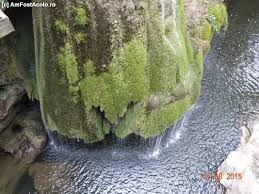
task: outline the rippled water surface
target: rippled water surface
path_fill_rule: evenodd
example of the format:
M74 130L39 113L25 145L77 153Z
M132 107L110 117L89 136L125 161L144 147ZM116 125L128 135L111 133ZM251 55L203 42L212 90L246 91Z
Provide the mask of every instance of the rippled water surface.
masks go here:
M205 180L201 175L208 172L212 173L216 172L217 168L230 152L238 146L240 137L240 126L244 124L258 112L259 92L259 2L254 0L242 1L236 0L231 11L229 30L215 38L211 51L205 61L204 79L203 79L201 96L197 103L184 116L182 120L157 139L141 140L135 137L130 137L121 141L111 139L109 143L105 143L89 147L78 144L55 140L49 146L42 155L37 163L32 166L28 173L33 179L35 188L45 193L79 194L88 193L135 193L144 194L187 193L196 194L223 193L223 189L215 179ZM21 194L22 186L27 188L24 193L28 192L28 186L32 179L26 183L27 178L25 177L17 190L17 194ZM58 139L54 134L53 139Z

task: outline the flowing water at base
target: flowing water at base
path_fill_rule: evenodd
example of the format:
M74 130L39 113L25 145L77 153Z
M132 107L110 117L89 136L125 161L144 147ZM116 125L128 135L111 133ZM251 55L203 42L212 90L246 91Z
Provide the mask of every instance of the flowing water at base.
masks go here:
M52 141L35 164L30 167L28 174L22 181L16 194L21 194L21 185L25 185L28 193L28 184L44 193L72 194L95 193L102 194L115 193L150 194L154 193L161 194L169 193L174 194L223 193L223 187L214 179L204 179L202 175L206 173L215 173L218 167L228 154L238 146L240 137L240 127L259 112L259 2L250 0L244 1L236 0L231 11L230 22L228 31L217 36L213 42L213 46L205 61L204 76L201 95L198 101L183 117L180 121L159 137L143 140L138 137L131 136L123 140L118 140L111 136L106 142L94 145L85 145L79 140L70 141L60 137L56 134L51 133ZM32 182L29 175L33 178L34 186L28 183Z

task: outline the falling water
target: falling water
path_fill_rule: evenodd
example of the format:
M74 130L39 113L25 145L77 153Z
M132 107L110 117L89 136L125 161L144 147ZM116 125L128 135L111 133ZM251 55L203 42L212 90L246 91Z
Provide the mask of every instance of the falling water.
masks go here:
M172 0L172 13L173 19L172 23L173 21L173 26L174 30L177 40L179 39L179 34L177 28L177 0Z
M176 46L179 47L183 46L182 45L179 41L180 40L180 36L178 31L177 22L177 0L172 0L170 5L172 10L172 21L169 22L172 22L172 29L175 35L175 41L172 40L172 37L167 37L166 34L164 34L164 39L166 43L171 49L176 55L176 50L177 50ZM162 10L161 11L162 28L164 33L165 33L166 26L166 6L165 4L166 0L160 0Z
M54 139L54 138L51 131L48 129L46 129L46 130L48 137L49 141L49 145L55 149L57 149L56 139Z
M165 5L164 1L166 0L160 0L161 5L162 9L161 18L162 16L161 20L162 18L162 27L164 34L165 32ZM176 54L176 50L175 46L174 46L166 35L164 35L164 39L166 43L171 49L174 53L175 54ZM176 28L172 29L175 30L175 29Z
M152 151L151 157L156 158L158 157L160 153L162 148L161 145L162 140L164 136L164 133L160 135L161 136L156 137L156 143L154 147L153 152Z

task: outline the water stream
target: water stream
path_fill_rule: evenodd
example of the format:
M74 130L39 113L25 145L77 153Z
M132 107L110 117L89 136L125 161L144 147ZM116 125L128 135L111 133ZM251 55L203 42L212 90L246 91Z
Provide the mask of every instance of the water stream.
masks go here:
M218 167L228 154L238 146L240 137L240 126L245 125L254 115L259 113L259 14L259 2L250 0L241 2L237 0L231 9L230 23L227 32L219 34L214 40L212 48L205 61L205 67L201 95L198 101L174 126L158 137L145 140L134 136L121 140L111 137L105 142L94 145L86 145L79 140L69 140L54 133L50 133L51 141L36 163L32 165L28 174L34 179L34 186L31 182L26 183L26 177L22 181L25 188L29 185L40 190L44 193L80 194L89 193L98 193L102 194L115 193L164 194L168 193L173 194L223 193L223 187L214 179L206 180L202 177L203 173L215 173ZM22 194L19 190L16 194Z

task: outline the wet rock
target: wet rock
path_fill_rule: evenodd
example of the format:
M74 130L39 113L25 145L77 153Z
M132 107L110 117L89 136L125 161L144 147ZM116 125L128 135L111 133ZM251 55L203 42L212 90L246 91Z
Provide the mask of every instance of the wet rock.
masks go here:
M0 133L9 125L17 114L21 109L20 103L25 95L25 90L22 83L17 74L14 66L14 62L8 54L9 50L8 52L7 44L4 39L0 39L0 56L1 54L0 63Z
M1 169L0 178L0 193L3 194L9 194L14 193L14 192L19 181L26 171L28 167L28 166L23 163L20 161L15 159L10 155L0 151L0 171Z
M34 108L26 109L16 116L14 122L3 131L0 135L0 147L4 150L14 155L17 159L21 159L25 163L29 163L33 162L45 146L47 142L47 138L46 134L44 130L44 126L41 120L41 116L38 110Z
M14 118L21 109L21 107L19 104L20 100L21 102L25 94L25 91L21 85L17 84L11 84L9 85L0 85L0 133L12 122Z
M222 164L218 170L218 172L223 174L223 179L222 177L221 183L225 186L227 190L227 194L259 194L259 121L251 123L249 129L245 127L242 128L243 134L241 138L241 143L238 149L230 153L226 160Z
M18 159L21 159L24 163L29 163L33 162L42 149L46 145L47 139L39 110L37 108L27 107L24 103L28 101L26 94L27 90L27 96L32 99L32 93L37 91L28 86L33 83L34 78L33 74L34 70L31 66L33 59L34 52L33 49L32 28L28 18L24 24L24 22L16 23L22 19L27 19L28 15L32 14L28 12L25 17L20 17L21 12L15 12L11 9L7 9L6 13L9 17L4 16L1 18L2 13L0 10L0 56L1 54L0 63L0 146L3 150L12 154ZM8 21L12 20L17 31L10 35L3 38L2 34L4 29L9 26L5 23L8 18ZM19 14L15 19L14 15L15 13ZM27 32L31 29L31 33Z

